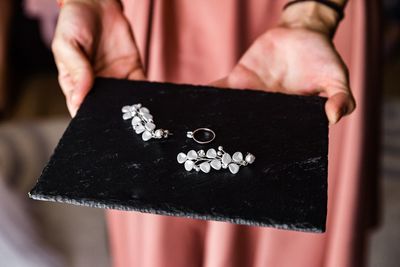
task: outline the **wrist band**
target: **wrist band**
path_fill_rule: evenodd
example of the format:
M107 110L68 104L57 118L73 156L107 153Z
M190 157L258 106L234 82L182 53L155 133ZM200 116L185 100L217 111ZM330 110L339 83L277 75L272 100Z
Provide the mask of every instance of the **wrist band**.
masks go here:
M308 2L310 1L319 3L328 7L336 11L339 17L338 19L339 21L343 19L344 18L344 14L343 7L336 3L331 1L325 0L293 0L295 1L291 1L286 4L283 9L285 10L285 9L294 4L300 3L303 2Z

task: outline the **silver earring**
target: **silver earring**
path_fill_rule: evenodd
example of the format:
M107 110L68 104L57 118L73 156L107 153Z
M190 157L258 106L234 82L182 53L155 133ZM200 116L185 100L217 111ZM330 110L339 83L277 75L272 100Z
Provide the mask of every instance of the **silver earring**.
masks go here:
M162 138L166 138L171 134L168 130L160 129L156 129L156 126L153 120L153 116L151 115L149 109L145 108L140 103L132 105L129 105L122 107L123 119L126 120L132 119L131 122L134 130L137 134L141 134L143 141L147 141L153 138L158 139Z
M225 169L229 169L231 173L236 174L239 170L241 166L247 166L248 164L252 164L255 160L255 156L248 152L244 158L242 152L235 152L232 156L224 151L222 146L219 146L217 152L214 148L208 149L206 153L203 149L196 152L195 150L191 150L186 154L182 152L177 155L177 159L178 163L183 164L186 170L189 171L193 170L200 171L200 170L205 173L209 173L212 168L216 170ZM192 139L196 142L200 144L204 144L212 142L215 139L216 135L214 131L208 128L199 128L195 130L187 132L187 137Z
M212 168L216 170L225 169L229 169L232 174L236 174L239 170L241 166L247 166L248 164L252 164L255 160L255 156L248 152L244 158L242 152L235 152L232 156L224 151L222 146L219 146L217 152L214 148L208 149L206 153L203 149L196 152L195 150L191 150L186 154L181 152L177 155L177 159L178 163L183 164L186 170L189 171L193 170L200 171L200 170L205 173L209 173Z

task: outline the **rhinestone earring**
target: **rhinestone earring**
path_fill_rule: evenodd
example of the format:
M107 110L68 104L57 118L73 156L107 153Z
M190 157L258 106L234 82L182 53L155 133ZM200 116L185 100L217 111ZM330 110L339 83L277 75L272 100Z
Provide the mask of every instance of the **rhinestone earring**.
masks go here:
M195 170L198 171L202 171L205 173L209 173L212 168L216 170L225 169L229 169L232 174L236 174L239 170L241 166L246 166L253 163L255 161L255 157L252 153L247 153L245 158L241 152L235 152L232 156L228 153L224 151L223 147L219 145L218 151L213 148L207 150L207 152L200 150L199 151L191 150L186 154L182 152L177 155L177 159L178 163L183 164L187 171ZM187 137L192 139L199 144L204 144L212 142L216 136L214 131L208 128L201 128L187 132Z
M208 149L206 153L203 149L196 152L195 150L191 150L186 154L181 152L177 155L177 159L178 163L183 164L186 170L189 171L193 170L200 171L200 170L205 173L209 173L212 167L214 170L227 169L233 174L236 174L239 170L241 166L247 166L248 164L252 164L255 160L255 156L248 152L244 158L242 152L235 152L232 156L223 150L223 146L219 146L217 152L214 148Z
M153 138L156 139L166 138L170 135L173 135L168 130L162 129L156 129L156 126L153 120L153 116L150 113L149 108L144 107L140 103L132 105L129 105L122 107L122 111L123 115L122 116L125 121L130 119L134 130L136 134L141 134L142 140L147 141Z

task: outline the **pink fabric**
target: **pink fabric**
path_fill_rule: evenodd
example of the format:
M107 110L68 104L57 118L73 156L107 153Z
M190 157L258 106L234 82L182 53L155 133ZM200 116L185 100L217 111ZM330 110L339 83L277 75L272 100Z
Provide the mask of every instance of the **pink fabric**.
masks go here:
M358 241L365 235L366 229L358 225L359 215L364 206L359 199L361 186L362 152L364 121L364 88L365 18L364 1L354 0L348 4L345 17L335 38L337 48L350 69L352 87L358 106L355 113L330 129L328 211L327 232L323 234L315 234L256 227L243 226L220 222L196 220L130 212L112 211L108 212L108 218L114 266L139 266L143 267L156 266L202 266L206 267L265 266L301 266L352 267L362 265L362 245ZM227 75L244 51L259 34L276 24L285 1L250 0L246 1L232 0L206 1L202 0L146 1L131 1L125 0L125 12L133 27L150 80L200 84L206 84Z
M26 15L32 18L40 20L39 22L42 38L46 45L50 46L54 33L58 14L59 12L59 7L56 0L24 0L24 8Z

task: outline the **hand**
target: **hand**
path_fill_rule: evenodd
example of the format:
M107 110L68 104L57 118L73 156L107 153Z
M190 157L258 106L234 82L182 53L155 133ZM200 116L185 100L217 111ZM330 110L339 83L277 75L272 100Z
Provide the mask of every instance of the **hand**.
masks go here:
M338 122L341 117L352 112L356 106L349 87L348 72L345 65L336 51L330 37L330 31L321 30L314 28L304 27L298 24L294 27L283 23L281 25L268 31L257 39L240 60L229 75L215 84L219 86L243 88L262 89L267 91L305 95L322 95L328 97L325 108L328 119L331 124Z
M121 4L116 0L66 0L61 10L58 21L55 36L52 44L52 48L59 74L59 83L66 97L67 105L71 115L75 116L76 112L84 98L92 86L95 76L99 76L130 79L145 79L138 50L129 24L123 13Z

